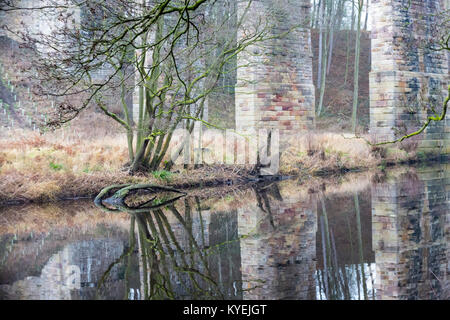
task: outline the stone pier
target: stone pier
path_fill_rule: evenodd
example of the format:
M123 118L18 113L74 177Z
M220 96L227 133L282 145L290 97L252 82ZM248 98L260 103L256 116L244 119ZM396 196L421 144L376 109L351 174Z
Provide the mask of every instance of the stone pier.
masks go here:
M393 140L405 134L413 132L420 128L429 115L433 115L432 105L437 113L441 113L443 100L447 95L447 87L449 83L448 66L448 57L445 51L432 50L431 46L437 40L443 12L448 6L448 0L371 0L370 6L372 22L372 63L370 75L370 132L377 141ZM414 137L411 141L423 152L448 155L450 151L448 116L446 121L433 122L423 134Z
M251 2L238 0L238 8L239 16L246 14L245 23L238 31L238 39L242 39L248 31L252 32L266 28L267 34L271 39L266 41L258 42L248 48L238 56L237 80L235 101L236 105L236 131L244 132L248 129L279 129L281 133L297 132L314 128L315 110L314 112L315 94L312 75L312 61L311 38L308 20L310 15L311 1L307 0L294 1L290 0L256 0ZM301 26L288 33L293 26Z

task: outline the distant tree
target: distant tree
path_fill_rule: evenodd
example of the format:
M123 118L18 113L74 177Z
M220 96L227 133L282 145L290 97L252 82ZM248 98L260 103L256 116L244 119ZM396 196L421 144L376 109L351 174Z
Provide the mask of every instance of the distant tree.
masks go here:
M364 0L357 0L357 16L358 14L356 25L356 32L355 52L354 73L354 82L353 97L352 120L352 132L356 132L357 120L358 95L359 93L359 72L360 50L361 24L361 20L362 12L364 4Z
M351 28L349 29L347 29L346 42L346 49L347 47L346 54L346 64L345 68L344 85L346 85L347 84L349 67L350 47L350 35L353 31L354 25L354 0L352 0L351 5L352 9L351 24Z
M366 0L365 19L364 26L364 30L367 31L368 24L369 8L369 0Z
M322 0L321 5L320 26L319 45L318 68L318 78L319 98L319 102L316 113L318 117L322 113L324 97L326 81L328 50L329 49L328 42L330 30L331 17L332 7L332 2L329 0Z

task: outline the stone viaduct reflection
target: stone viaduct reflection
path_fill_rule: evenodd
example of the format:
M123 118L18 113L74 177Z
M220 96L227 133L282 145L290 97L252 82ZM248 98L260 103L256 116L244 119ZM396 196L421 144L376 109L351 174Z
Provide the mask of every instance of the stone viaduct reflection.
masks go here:
M431 169L400 169L375 178L372 184L357 191L309 193L291 181L260 186L242 191L234 198L212 199L184 198L167 206L138 213L130 213L130 238L82 240L67 244L50 257L38 273L30 274L17 265L17 276L12 277L17 260L7 257L4 264L0 266L0 287L4 298L92 299L96 298L127 299L448 299L448 240L449 235L448 168L438 167ZM79 287L74 281L79 270ZM3 283L6 278L13 279L11 283Z
M395 177L390 177L381 183L376 184L372 189L373 231L373 246L375 251L376 269L376 290L378 299L448 299L450 295L447 277L449 270L448 259L449 251L448 247L449 237L449 203L448 194L449 186L448 165L441 168L429 169L418 169L416 173L404 172Z
M314 271L316 267L316 241L315 236L317 228L316 209L316 203L311 196L283 195L276 184L256 189L257 201L238 209L239 234L250 236L240 241L242 278L243 284L243 299L313 299L315 295L314 280Z
M102 274L114 260L120 256L124 248L123 241L116 239L97 239L89 241L79 241L66 245L62 249L51 256L41 270L40 275L30 276L16 281L11 284L0 284L0 299L53 300L95 299L96 295L96 287ZM108 281L109 290L108 295L103 298L112 298L119 292L123 291L123 283L119 282L120 275L119 268L114 268ZM19 270L22 266L16 266Z
M184 261L192 263L174 269L183 270L184 275L171 276L179 282L185 282L184 291L176 293L173 297L188 298L205 297L205 292L212 298L241 299L443 299L448 297L447 281L448 255L448 204L446 168L439 167L431 169L408 169L403 173L389 173L360 191L319 195L300 191L291 185L275 184L256 187L245 192L235 209L228 207L219 210L204 204L200 201L185 201L184 211L168 219L178 243L172 245L173 251L186 256ZM187 276L186 270L203 273L194 284L192 274Z

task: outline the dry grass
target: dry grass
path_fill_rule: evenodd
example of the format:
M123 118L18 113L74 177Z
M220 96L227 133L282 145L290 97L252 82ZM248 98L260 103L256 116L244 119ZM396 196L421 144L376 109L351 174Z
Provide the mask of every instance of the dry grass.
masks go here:
M141 181L143 177L130 177L120 169L127 160L127 153L126 146L120 139L104 138L94 141L73 140L65 139L59 142L54 135L42 136L32 133L26 134L22 131L17 131L15 138L4 139L0 143L0 202L33 200L38 201L49 201L58 199L93 195L106 185L126 181Z
M201 167L195 170L188 170L180 166L176 166L172 175L164 180L151 174L147 175L129 176L124 167L128 160L128 153L125 137L118 135L114 138L107 136L101 136L97 139L82 139L70 137L60 138L58 132L41 135L20 130L10 132L9 136L4 139L0 140L0 203L23 202L33 201L38 202L54 201L66 198L87 197L95 196L104 186L119 183L134 183L143 182L161 184L169 184L181 187L187 187L201 184L209 185L230 179L236 180L247 172L245 168L232 166Z
M82 201L78 200L56 203L51 203L36 205L26 205L1 208L0 223L0 234L14 234L27 236L31 231L35 234L68 230L75 230L79 234L88 232L100 224L113 226L126 231L129 226L129 215L123 212L113 213L106 213L95 207L91 200ZM314 199L321 195L329 196L334 195L351 194L364 191L369 187L372 175L371 173L352 173L336 179L326 179L319 177L310 180L306 183L300 179L285 180L277 184L283 199L291 199L302 200ZM235 186L227 186L219 188L202 188L190 190L189 195L187 199L192 209L196 212L197 204L195 197L199 198L203 217L213 212L232 212L240 208L256 205L256 194L251 184L243 187ZM176 206L180 213L184 214L184 201L177 201ZM168 215L170 221L176 221L175 217ZM277 201L271 198L275 206ZM397 169L402 172L406 170Z
M224 181L238 181L249 174L250 165L223 165L205 166L195 169L184 169L182 165L176 166L168 178L162 179L151 174L131 177L123 168L128 160L128 152L124 135L119 133L112 135L100 124L85 138L67 135L63 138L60 131L41 135L23 130L9 131L7 136L0 141L0 203L23 202L42 202L59 200L64 198L93 197L106 185L120 183L144 182L171 185L184 188L201 185L216 185ZM375 168L385 162L397 162L415 158L415 153L397 149L391 149L387 152L374 149L360 139L352 139L336 133L308 133L290 139L287 148L282 154L280 161L280 173L299 176L323 174L332 172L339 173L354 169L366 169ZM224 146L224 138L206 134L203 145L208 151L207 157L213 154L224 155L226 160L226 153L216 150ZM181 137L176 136L172 144L174 146L180 141ZM239 152L235 144L232 152ZM94 138L91 133L96 131L98 135Z
M339 173L354 170L365 170L374 168L387 163L393 163L404 162L417 159L414 151L405 151L405 146L391 146L386 149L380 147L375 148L366 143L363 139L359 139L350 134L326 133L306 133L308 134L293 137L289 139L285 152L282 155L280 161L280 171L285 174L297 175L310 174ZM367 135L365 139L371 139Z

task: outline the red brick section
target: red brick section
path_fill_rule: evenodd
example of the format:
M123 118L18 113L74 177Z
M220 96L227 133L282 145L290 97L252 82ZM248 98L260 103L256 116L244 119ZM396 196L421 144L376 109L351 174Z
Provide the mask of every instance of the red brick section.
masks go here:
M252 2L245 25L238 33L238 38L242 38L242 30L254 27L261 18L271 26L272 35L282 34L291 27L304 21L305 27L297 29L283 37L254 45L238 56L238 65L246 65L246 67L238 69L236 92L236 129L244 133L247 129L270 128L278 129L283 133L291 133L303 130L313 129L315 116L314 108L315 102L315 91L312 76L312 58L310 29L306 27L311 7L311 0L287 1L262 0ZM243 12L248 4L248 1L238 1L238 11ZM275 17L272 12L278 13Z

